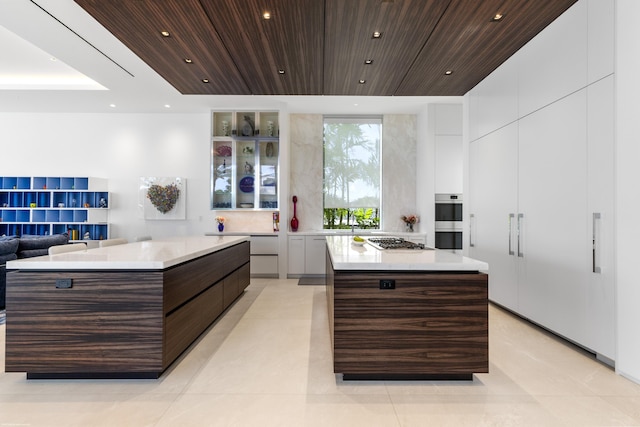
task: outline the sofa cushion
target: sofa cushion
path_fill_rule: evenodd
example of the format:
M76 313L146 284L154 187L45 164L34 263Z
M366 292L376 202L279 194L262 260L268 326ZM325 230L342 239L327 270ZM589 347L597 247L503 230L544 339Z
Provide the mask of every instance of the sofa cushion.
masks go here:
M51 246L55 245L68 244L68 233L58 234L45 236L29 235L24 235L19 238L18 256L21 257L21 252L39 249L45 249L45 254L49 253L46 250Z
M17 254L18 258L28 258L46 255L48 255L48 248L42 248L40 249L32 249L20 251Z
M0 255L0 264L3 264L9 261L17 259L17 254L15 253L10 253L8 254Z
M0 256L7 255L14 253L15 254L17 250L19 243L19 239L14 237L6 238L2 237L4 238L0 238Z

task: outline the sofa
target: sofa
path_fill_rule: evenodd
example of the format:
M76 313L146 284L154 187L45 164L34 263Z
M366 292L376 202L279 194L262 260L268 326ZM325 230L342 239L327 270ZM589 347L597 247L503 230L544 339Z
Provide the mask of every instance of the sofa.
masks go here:
M42 236L36 235L24 235L19 237L13 236L0 236L0 310L5 309L6 291L6 262L17 259L39 256L48 254L48 248L51 246L65 244L69 243L68 233Z

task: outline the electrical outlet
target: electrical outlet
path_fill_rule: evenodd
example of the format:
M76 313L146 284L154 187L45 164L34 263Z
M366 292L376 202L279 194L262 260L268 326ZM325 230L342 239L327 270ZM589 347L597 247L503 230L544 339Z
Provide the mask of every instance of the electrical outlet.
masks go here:
M56 279L56 288L59 289L69 289L73 287L72 282L73 284L73 279L69 278L65 278L67 279Z
M379 288L382 289L386 290L389 289L395 289L395 280L393 279L381 279L379 283Z

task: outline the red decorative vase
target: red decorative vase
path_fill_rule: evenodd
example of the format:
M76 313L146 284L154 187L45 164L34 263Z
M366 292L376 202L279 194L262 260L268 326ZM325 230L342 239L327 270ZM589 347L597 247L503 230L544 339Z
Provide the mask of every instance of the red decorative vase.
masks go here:
M293 231L297 231L299 224L298 220L296 216L296 212L297 196L293 196L293 210L294 208L293 216L290 223L292 232Z

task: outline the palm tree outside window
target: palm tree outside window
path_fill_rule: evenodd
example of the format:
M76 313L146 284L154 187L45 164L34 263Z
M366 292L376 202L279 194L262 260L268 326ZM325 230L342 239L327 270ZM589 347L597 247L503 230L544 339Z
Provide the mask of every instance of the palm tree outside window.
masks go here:
M382 116L324 116L324 229L354 228L367 229L379 229L380 224L381 152Z

